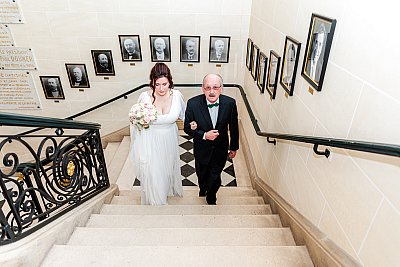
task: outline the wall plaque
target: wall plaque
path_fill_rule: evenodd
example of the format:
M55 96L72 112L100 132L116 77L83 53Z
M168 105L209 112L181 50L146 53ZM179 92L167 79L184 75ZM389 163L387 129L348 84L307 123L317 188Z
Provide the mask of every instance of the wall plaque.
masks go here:
M10 69L21 70L35 70L37 69L33 54L31 48L11 47L0 47L0 69L7 69L12 70Z
M17 109L21 110L26 109L37 109L41 108L41 104L35 87L31 76L29 72L24 71L6 70L0 70L0 110L4 110Z
M0 23L23 23L22 19L22 15L18 6L17 1L18 0L0 0Z
M14 41L9 27L7 26L9 25L0 24L0 46L14 46Z

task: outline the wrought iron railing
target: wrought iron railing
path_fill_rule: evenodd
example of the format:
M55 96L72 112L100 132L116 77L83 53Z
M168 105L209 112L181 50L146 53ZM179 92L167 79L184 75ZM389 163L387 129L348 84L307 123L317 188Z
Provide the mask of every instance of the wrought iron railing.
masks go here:
M99 131L101 125L94 123L87 123L68 120L0 113L0 125L13 127L18 126L48 128L56 128L55 133L36 135L23 134L11 135L0 135L0 152L2 156L2 162L0 162L0 246L20 239L35 231L91 198L109 187L109 181ZM71 134L64 134L67 130Z

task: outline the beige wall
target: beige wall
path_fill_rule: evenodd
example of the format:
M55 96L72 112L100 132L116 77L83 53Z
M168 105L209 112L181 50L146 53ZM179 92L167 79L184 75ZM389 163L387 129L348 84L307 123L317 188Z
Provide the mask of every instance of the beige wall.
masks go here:
M341 138L400 144L400 113L399 66L400 56L397 47L400 38L392 33L398 32L397 14L393 1L359 1L355 0L321 1L253 0L249 35L265 54L269 55L269 50L274 50L282 56L285 36L289 35L301 42L302 46L293 97L286 98L282 87L278 84L276 100L270 101L268 93L261 95L249 72L245 71L245 89L259 121L262 131ZM259 176L346 251L366 266L399 266L400 254L394 250L400 246L400 167L400 159L332 148L333 155L328 159L314 154L311 146L287 142L279 142L275 147L267 143L265 139L255 136L254 131L249 131L252 135L251 149L255 153ZM337 19L337 25L322 92L308 93L309 85L300 74L310 20L312 12ZM250 121L243 116L245 127L252 128Z
M233 82L243 84L243 61L250 20L251 0L206 0L202 1L118 0L18 0L25 22L24 24L9 24L17 46L32 48L38 65L38 71L31 71L43 108L42 110L20 111L14 112L45 116L65 117L93 106L147 82L152 63L150 57L149 35L171 35L172 61L169 65L176 83L199 83L207 72L216 72L222 74L226 82ZM218 67L208 62L209 35L231 36L230 63ZM140 34L143 61L130 66L129 62L122 62L119 45L118 36L125 34ZM201 61L190 68L186 63L179 62L180 35L201 35ZM112 50L116 75L107 80L100 76L95 76L91 55L93 49ZM64 63L81 63L86 64L91 87L81 92L75 88L70 88ZM56 103L52 100L46 100L38 77L52 75L60 76L66 99ZM129 108L137 97L133 96L124 103L120 102L99 115L92 114L90 118L101 118L96 122L114 122L122 118L127 124L126 115Z

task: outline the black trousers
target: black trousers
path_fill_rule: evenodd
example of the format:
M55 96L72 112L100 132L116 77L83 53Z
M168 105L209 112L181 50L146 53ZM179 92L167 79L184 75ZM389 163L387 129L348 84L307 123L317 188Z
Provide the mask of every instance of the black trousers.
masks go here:
M208 164L201 164L197 161L195 161L196 174L198 178L198 183L201 191L206 193L207 197L207 201L216 202L216 194L221 185L222 181L221 178L221 174L225 165L225 164L221 165L212 161Z

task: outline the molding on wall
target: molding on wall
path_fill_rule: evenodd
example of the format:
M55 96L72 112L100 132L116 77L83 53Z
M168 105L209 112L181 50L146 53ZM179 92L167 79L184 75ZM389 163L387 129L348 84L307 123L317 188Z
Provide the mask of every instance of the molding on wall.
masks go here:
M290 227L296 243L298 245L305 245L315 266L318 267L336 267L340 266L353 267L359 267L363 266L359 263L350 255L338 246L306 218L301 214L261 179L258 176L256 168L242 123L239 123L241 132L240 136L241 142L241 148L243 151L246 163L253 188L264 198L265 202L270 204L272 212L279 215L284 227Z

